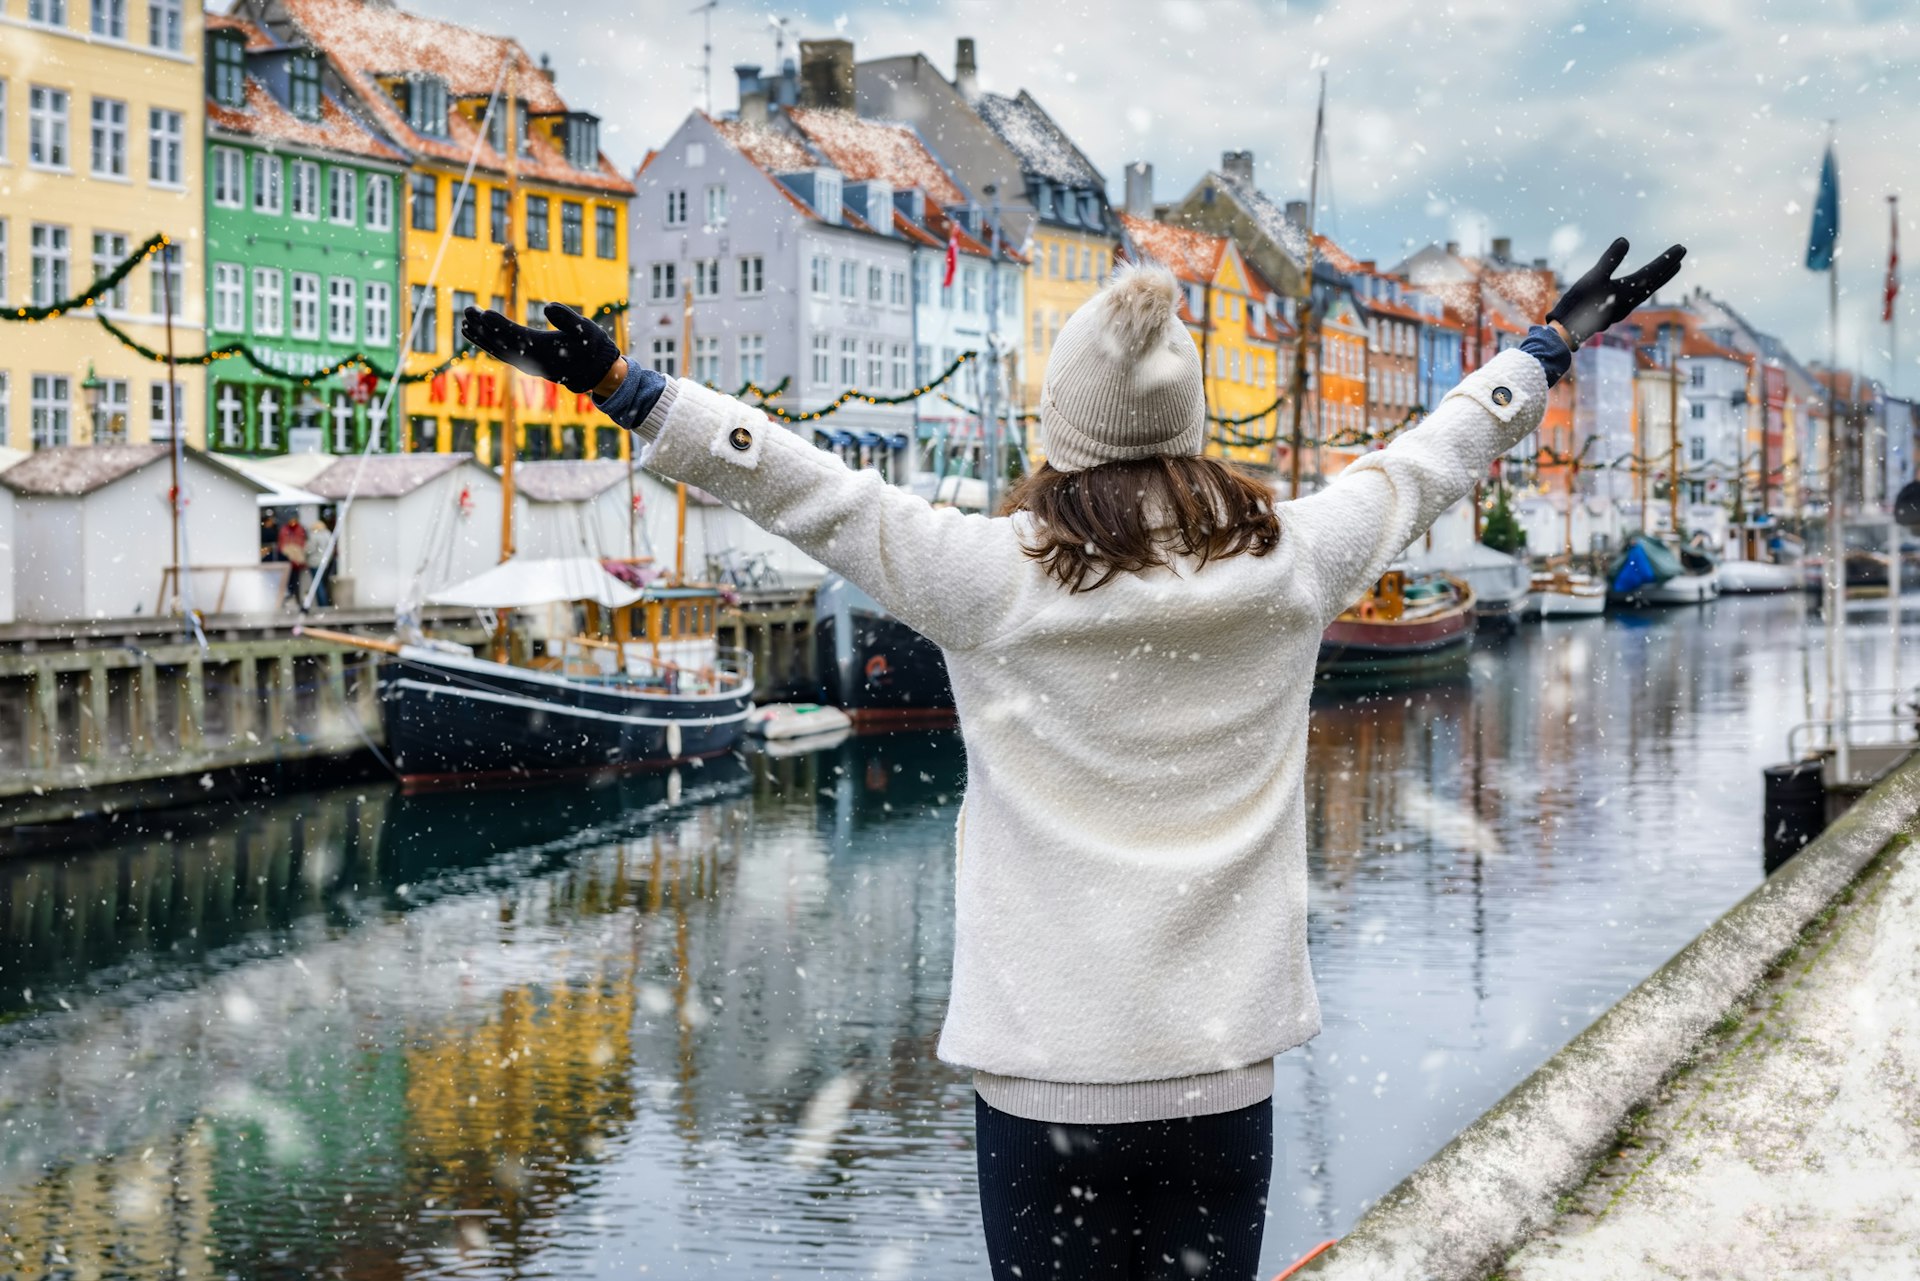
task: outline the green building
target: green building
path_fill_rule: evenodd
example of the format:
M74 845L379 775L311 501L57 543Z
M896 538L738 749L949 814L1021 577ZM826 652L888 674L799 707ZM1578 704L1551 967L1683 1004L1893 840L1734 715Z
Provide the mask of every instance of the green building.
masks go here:
M404 158L354 117L328 89L325 60L314 50L289 47L244 19L210 15L206 18L207 104L206 227L207 336L209 348L242 343L276 372L267 373L240 357L217 361L208 369L208 447L251 455L296 452L354 453L364 447L377 396L363 407L351 395L353 374L317 375L357 351L391 373L407 320L399 284ZM393 449L397 434L383 428L376 448Z

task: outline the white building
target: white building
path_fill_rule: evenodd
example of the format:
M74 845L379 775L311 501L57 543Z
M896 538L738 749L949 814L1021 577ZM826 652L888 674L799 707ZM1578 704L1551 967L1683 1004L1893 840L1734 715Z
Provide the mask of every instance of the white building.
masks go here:
M12 495L12 554L9 558L13 614L21 621L45 622L132 617L171 610L168 572L174 561L174 524L169 443L45 447L0 473L0 485ZM260 566L257 497L266 487L216 457L187 447L179 476L185 511L180 561L191 566L191 605L208 614L258 613L276 608L275 571Z
M305 489L339 507L333 598L339 606L361 608L417 604L428 591L467 579L500 561L502 541L502 489L499 477L464 453L415 453L341 458L305 482ZM344 503L350 491L355 495L350 509Z

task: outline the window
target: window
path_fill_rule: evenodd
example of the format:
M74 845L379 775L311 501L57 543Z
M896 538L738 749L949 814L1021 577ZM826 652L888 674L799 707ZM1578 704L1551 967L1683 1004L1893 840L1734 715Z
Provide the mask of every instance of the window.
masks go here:
M453 186L451 194L451 234L457 238L474 239L477 234L476 191L470 183Z
M527 196L526 201L526 247L531 250L547 250L550 246L550 200L543 196Z
M850 337L840 341L840 382L847 387L853 387L858 381L858 342Z
M810 260L810 290L816 297L827 297L830 290L830 266L828 258L822 255L814 255Z
M27 15L28 21L53 26L65 26L67 22L67 10L65 0L28 0Z
M125 443L131 415L130 383L123 379L103 379L99 403L94 412L91 426L93 444ZM4 384L0 382L0 393L4 393Z
M727 221L728 205L726 188L722 185L711 185L705 188L705 205L704 224L710 228L724 227Z
M215 329L230 332L238 332L244 329L244 269L238 264L216 262L213 266L213 307L212 324Z
M572 201L561 201L562 254L572 256L584 255L584 208L582 204Z
M677 339L656 337L651 342L651 366L658 372L667 376L678 376L678 352Z
M328 339L338 343L353 343L356 339L356 315L358 292L356 281L345 277L332 277L328 283Z
M931 381L931 366L932 356L931 347L926 344L916 344L914 351L914 378L919 385L924 385Z
M94 97L91 106L91 173L97 177L124 178L127 174L127 105L122 101Z
M151 0L148 7L149 23L149 43L151 47L177 52L183 50L183 0Z
M47 307L68 296L70 280L70 229L60 225L36 223L32 225L30 235L31 263L31 300L34 306Z
M1706 442L1703 436L1691 436L1689 442L1689 459L1693 462L1703 462L1706 457Z
M437 289L431 286L413 285L411 293L411 310L419 317L412 335L411 350L417 353L431 354L437 351Z
M318 339L320 335L320 278L314 273L295 272L291 274L290 290L291 312L290 335L297 339Z
M364 324L366 345L370 347L383 347L392 343L391 287L387 282L367 281L364 287Z
M71 435L71 381L66 375L32 375L30 386L31 442L34 449L50 448L69 444Z
M905 344L894 344L891 348L891 385L894 391L904 391L907 387L908 369L907 348Z
M738 371L740 384L760 385L765 379L765 340L763 335L753 334L744 334L739 337L738 354Z
M684 189L673 189L666 192L666 208L665 225L669 227L685 226L687 220L688 195Z
M438 418L415 415L407 419L411 452L436 452L438 448ZM470 439L474 433L475 423L471 420L454 419L454 424L465 424Z
M764 293L764 258L759 255L741 256L738 262L738 283L739 291L742 296L756 296Z
M585 170L597 170L599 162L598 119L590 114L581 112L569 112L565 118L564 133L564 150L568 163L575 168Z
M831 340L827 334L814 334L811 341L811 380L817 384L825 384L831 380Z
M922 255L915 258L913 265L912 299L915 304L924 304L931 296L932 258Z
M850 260L843 260L839 266L839 294L843 299L852 300L858 297L858 265Z
M1688 385L1692 388L1704 388L1706 384L1706 367L1702 364L1693 364L1688 371Z
M867 273L868 283L868 301L875 304L882 303L884 294L884 271L880 267L870 266Z
M720 261L716 259L697 259L692 262L694 291L695 298L705 299L718 297L720 290Z
M436 76L421 74L409 75L406 86L407 123L416 131L434 137L446 137L449 127L447 86L445 81Z
M1690 417L1694 420L1704 420L1707 416L1707 405L1703 402L1697 401L1690 404Z
M39 168L64 169L68 167L69 123L69 94L65 91L33 85L29 93L29 163Z
M677 295L677 264L670 262L656 262L651 265L649 297L651 301L670 301Z
M814 208L823 221L837 225L842 223L843 191L841 176L838 172L830 170L816 170L814 184Z
M890 273L889 282L889 302L896 307L905 307L907 303L907 278L905 273L897 270Z
M368 230L383 231L392 229L393 223L393 179L386 175L368 175L365 185L366 216L365 225Z
M1031 346L1037 351L1045 350L1046 326L1043 313L1036 309L1033 315L1032 326Z
M96 231L92 238L93 257L92 264L94 277L98 279L110 273L128 256L128 236L123 233ZM128 287L124 277L99 301L103 310L126 311L128 307Z
M156 108L149 110L149 182L165 186L177 187L183 184L183 157L184 149L182 112Z
M257 405L258 434L256 446L264 452L279 448L279 430L284 421L284 406L283 393L275 387L267 386L259 389Z
M715 337L696 337L693 341L693 375L696 381L716 386L720 378L720 338Z
M213 70L212 95L217 102L230 107L242 107L245 102L245 63L244 40L235 32L210 32Z
M970 265L961 270L962 296L962 310L967 313L976 313L980 307L980 274L978 268Z
M184 421L184 384L155 381L150 383L149 408L150 436L154 439L171 439L174 433L175 424Z
M357 210L357 185L354 170L341 166L334 166L328 173L328 218L337 225L354 226Z
M279 157L266 154L255 154L252 162L253 208L256 213L279 215L282 209L283 164Z
M885 377L884 344L878 341L869 341L866 345L867 361L866 365L867 387L876 392L883 385Z
M216 147L211 150L211 165L212 201L217 207L240 208L244 199L244 185L241 153L233 148Z
M277 336L283 332L283 273L279 268L255 267L252 273L253 285L254 331L260 335Z
M410 225L412 229L430 232L437 230L437 206L438 180L435 175L413 171L409 176L410 208Z
M315 121L320 119L322 111L321 74L319 57L309 54L297 54L288 61L289 76L288 105L293 115L302 120Z
M605 260L616 260L619 256L618 210L615 206L597 205L595 211L596 257Z
M289 184L289 213L296 218L312 220L320 217L320 166L312 161L295 160L290 163Z

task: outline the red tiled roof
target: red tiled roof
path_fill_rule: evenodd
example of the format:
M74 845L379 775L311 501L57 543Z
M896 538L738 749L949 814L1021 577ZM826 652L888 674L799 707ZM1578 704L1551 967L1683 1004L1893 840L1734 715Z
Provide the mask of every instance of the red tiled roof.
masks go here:
M403 164L406 158L371 134L330 96L323 96L320 121L303 121L278 102L260 81L250 76L246 80L246 108L237 110L211 100L207 101L208 128L270 142L302 145Z
M207 14L204 24L206 31L233 30L241 32L245 38L245 49L252 51L279 48L278 42L269 34L240 15L223 15Z
M1226 238L1120 212L1119 217L1124 229L1142 254L1172 270L1177 277L1193 284L1212 285L1218 272L1228 243Z
M1354 258L1324 235L1316 234L1313 238L1316 252L1333 267L1344 274L1365 273L1361 261Z
M861 119L846 112L788 107L785 115L848 181L862 182L876 179L889 182L897 189L917 187L926 192L929 203L946 209L966 202L964 193L909 126Z
M514 39L487 35L468 28L354 0L280 0L289 19L313 46L323 51L341 79L351 86L381 129L415 154L461 165L474 153L479 167L494 173L506 173L510 159L481 141L477 121L457 104L485 99L499 86L505 97L521 99L535 116L568 110L553 84ZM602 154L595 170L580 170L568 164L561 149L538 128L531 129L530 152L516 163L521 177L630 195L634 188ZM378 79L403 72L424 73L444 78L449 88L449 135L441 139L414 131Z

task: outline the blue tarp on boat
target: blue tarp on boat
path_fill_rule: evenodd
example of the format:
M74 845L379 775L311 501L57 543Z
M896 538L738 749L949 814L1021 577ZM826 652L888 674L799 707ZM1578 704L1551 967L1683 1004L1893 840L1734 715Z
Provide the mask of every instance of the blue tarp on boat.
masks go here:
M1609 590L1616 595L1625 595L1659 581L1642 545L1635 543L1628 550L1616 569Z

